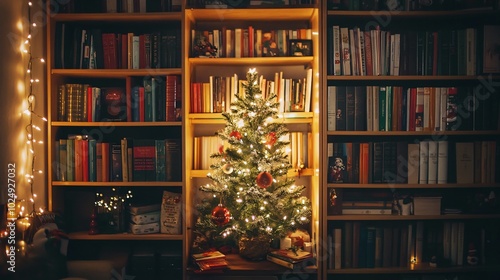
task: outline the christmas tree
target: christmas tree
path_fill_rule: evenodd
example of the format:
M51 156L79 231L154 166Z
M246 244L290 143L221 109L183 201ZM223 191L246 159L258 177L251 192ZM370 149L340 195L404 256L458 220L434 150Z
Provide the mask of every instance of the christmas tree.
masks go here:
M208 177L212 183L201 186L200 190L212 195L197 206L199 216L196 225L197 231L216 239L227 241L236 241L241 237L252 237L265 236L270 240L281 237L310 221L311 211L310 200L302 194L306 187L295 185L295 179L286 175L291 167L287 150L288 140L288 129L278 118L278 103L276 94L264 97L259 86L259 77L254 69L249 69L244 86L244 94L236 95L229 112L222 113L226 124L217 134L224 144L220 146L218 151L210 156L215 159Z

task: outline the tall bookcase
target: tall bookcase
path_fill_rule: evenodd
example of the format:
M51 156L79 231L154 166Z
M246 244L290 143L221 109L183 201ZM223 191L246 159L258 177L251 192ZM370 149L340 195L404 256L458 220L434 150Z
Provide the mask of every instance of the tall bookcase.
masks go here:
M132 12L133 7L126 11L106 11L105 2L68 1L67 5L47 3L48 18L47 23L47 60L48 86L47 90L48 118L48 210L62 214L64 227L70 239L69 259L110 259L118 273L129 264L126 260L137 256L135 268L127 267L127 271L153 278L162 277L183 277L182 260L184 256L185 231L181 227L178 234L133 234L124 232L123 227L128 227L130 219L125 211L118 212L110 209L125 204L161 204L163 191L168 191L179 194L185 193L184 170L178 169L181 174L174 179L156 178L154 171L145 178L139 178L132 163L123 163L124 156L131 160L131 155L124 152L121 162L103 145L101 157L97 156L93 161L88 158L92 153L83 152L67 157L66 165L74 165L67 169L61 157L61 140L68 141L74 136L86 142L82 151L86 150L92 139L99 143L108 143L124 151L122 139L128 139L126 150L131 151L134 143L138 146L138 140L149 140L175 139L182 144L175 149L179 157L172 160L179 165L184 157L184 120L182 111L177 119L168 119L164 115L144 112L146 119L140 117L136 109L139 102L134 97L134 91L145 85L145 81L168 87L167 76L177 77L180 83L183 74L181 45L182 7L149 7ZM131 35L152 34L159 36L165 35L167 30L176 37L172 49L167 50L155 48L164 60L141 58L141 64L136 67L130 52L138 55L139 51L133 49L133 42L128 41ZM85 85L101 89L101 107L110 114L96 119L74 117L87 111L75 107L97 105L92 101L84 102L88 95L84 88L70 96L76 87L71 85ZM92 167L83 171L83 177L65 177L60 174L81 168L83 162L102 163L93 172L100 172L108 162L110 174L120 174L119 179L99 177L92 173ZM103 227L98 218L92 217L96 202L102 199L109 210L110 220L121 221L118 225ZM90 49L88 54L92 54L92 46L100 46L103 52L96 52L94 67L80 66L78 59L85 57L85 41ZM93 222L100 224L98 234L89 234ZM153 153L146 156L156 165L153 145ZM87 41L82 40L82 30L87 30ZM66 98L59 97L64 84ZM166 111L158 100L156 109ZM110 34L112 39L104 40L102 34ZM73 117L61 112L62 108L71 113ZM125 169L114 169L115 162ZM123 179L127 175L134 175L135 179ZM112 119L111 115L117 115L120 121ZM177 94L181 94L182 87L177 87ZM165 263L158 265L154 262L162 262L162 255ZM116 217L116 213L121 213L122 217ZM81 99L74 102L68 100ZM111 66L104 66L109 62Z
M318 111L319 101L318 80L319 60L319 10L313 5L291 6L281 7L252 7L241 9L210 9L198 8L186 9L184 13L184 46L184 87L186 155L184 165L186 172L186 200L188 204L186 211L186 239L191 241L196 220L196 205L204 197L199 187L207 183L208 167L200 166L196 154L198 150L195 139L211 136L225 125L221 113L210 113L212 109L194 113L193 95L195 94L193 84L198 83L209 83L211 77L225 77L229 79L236 76L241 80L245 80L246 74L250 68L254 68L266 80L275 82L275 74L282 72L284 79L305 79L309 68L312 74L312 82L311 108L305 112L291 112L287 110L280 112L278 121L284 122L291 133L301 133L304 138L309 134L308 147L302 150L309 155L306 165L299 169L296 165L287 175L295 177L297 184L305 184L307 195L311 199L313 207L313 216L308 230L313 238L317 238L319 234L318 222L319 218L319 176L318 171L319 115ZM197 33L211 34L220 31L232 30L234 35L237 29L243 31L251 29L278 34L281 30L287 33L293 30L309 29L309 35L312 42L312 55L304 56L289 56L267 57L261 54L246 55L242 48L241 56L224 52L229 44L222 46L223 52L215 58L199 57L193 54L193 42ZM268 262L258 268L253 263L232 260L233 266L229 275L281 275L286 272L284 268ZM202 155L208 156L216 151L212 146L208 152L204 151ZM187 241L185 251L189 254L191 243ZM310 275L317 275L317 270L313 269ZM287 45L288 40L285 39L283 44ZM250 44L256 49L257 45Z
M489 158L498 165L498 154L487 156L478 152L480 146L492 141L491 153L498 150L498 87L491 87L484 102L494 104L495 108L488 113L495 120L486 121L482 118L484 107L471 109L459 116L461 124L454 123L445 129L434 127L443 115L438 115L428 128L415 129L416 119L406 120L405 95L408 89L431 92L431 100L443 87L447 89L445 103L457 89L458 103L464 102L464 96L484 93L484 80L497 81L500 77L496 74L482 73L482 66L483 29L483 25L498 25L498 10L489 8L456 10L377 11L360 7L345 7L326 0L321 7L322 21L321 52L324 59L321 68L321 144L321 195L322 209L321 234L327 245L320 254L324 258L321 268L324 279L355 279L369 274L372 279L440 279L448 277L493 279L498 273L498 254L494 251L498 246L498 209L491 200L486 208L474 204L475 198L499 192L498 166L494 171L485 161ZM348 52L358 41L350 41L357 26L362 33L372 30L387 31L401 36L398 71L374 67L380 54L366 50L367 45L360 45L364 53ZM452 58L452 33L475 28L475 39L469 42L477 47L471 56L467 56L467 46L460 46L457 55ZM447 170L440 175L437 170L428 168L442 155L428 152L421 155L426 142L436 145L445 142L448 146L443 162L447 162ZM392 100L397 106L382 105L384 113L397 120L374 124L374 118L383 118L379 102L373 107L375 95L382 100L382 88L392 92ZM469 171L462 168L464 150L471 152L476 161L471 164L477 174L467 183L461 176ZM369 72L355 74L352 65L348 63L351 73L346 75L343 68L346 54L352 61L361 56ZM393 201L404 202L414 200L412 215L397 215L398 206L393 206ZM440 205L425 204L424 211L437 206L437 212L419 214L421 197L440 201ZM479 258L479 265L468 264L468 256L475 253ZM346 52L343 45L342 27L347 29ZM476 63L467 70L467 57ZM360 214L363 208L370 208L371 213ZM460 147L464 142L473 144L466 149ZM491 179L481 178L480 174L491 174ZM389 51L389 66L395 56ZM418 46L420 34L427 35ZM335 47L335 33L338 37L339 48ZM452 209L461 209L462 213L452 213ZM471 251L470 243L478 251ZM435 37L438 43L433 45Z

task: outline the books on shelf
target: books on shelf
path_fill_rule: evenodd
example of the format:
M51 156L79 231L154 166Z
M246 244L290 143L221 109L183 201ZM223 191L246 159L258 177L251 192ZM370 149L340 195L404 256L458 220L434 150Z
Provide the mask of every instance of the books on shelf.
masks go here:
M117 142L98 142L94 139L90 139L87 135L71 135L66 139L56 140L56 144L59 162L56 166L56 180L63 181L102 182L116 181L127 182L152 181L180 181L182 172L180 159L181 147L180 139L139 139L125 138Z
M474 75L484 73L498 73L498 63L495 64L493 56L497 57L491 47L495 44L497 36L493 35L498 26L490 25L482 27L443 28L416 32L412 31L398 32L390 30L381 30L380 25L373 25L365 30L355 26L351 27L336 25L331 25L327 34L327 45L328 51L327 70L329 75L351 75L370 76L389 75L393 76L404 75ZM481 50L478 46L485 46Z
M308 266L314 263L314 259L312 253L305 251L300 249L296 251L289 250L283 249L272 251L268 253L266 258L270 261L282 266L295 270L299 269L303 269Z
M475 88L471 87L427 87L377 86L328 86L327 109L327 127L329 131L457 131L497 130L499 126L499 98L484 87ZM468 100L473 103L459 112L458 108ZM354 103L356 106L347 106ZM350 93L354 92L354 96Z

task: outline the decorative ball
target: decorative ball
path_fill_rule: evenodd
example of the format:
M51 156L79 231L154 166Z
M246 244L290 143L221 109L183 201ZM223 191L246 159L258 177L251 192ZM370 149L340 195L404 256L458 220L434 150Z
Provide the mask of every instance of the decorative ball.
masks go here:
M223 172L226 174L231 174L233 171L233 166L230 164L229 163L225 164L222 168Z
M276 143L277 139L276 137L276 133L274 132L270 132L266 137L266 144L272 146Z
M271 186L273 179L272 175L268 172L266 171L262 171L264 172L259 173L256 179L256 182L259 187L264 188Z
M212 211L212 216L211 220L217 225L220 226L224 225L228 223L230 219L230 213L228 209L221 204L218 204Z
M241 133L237 131L232 131L229 136L232 137L237 138L235 139L240 140L242 137Z
M219 146L218 150L220 154L224 154L224 146L223 145L219 145Z

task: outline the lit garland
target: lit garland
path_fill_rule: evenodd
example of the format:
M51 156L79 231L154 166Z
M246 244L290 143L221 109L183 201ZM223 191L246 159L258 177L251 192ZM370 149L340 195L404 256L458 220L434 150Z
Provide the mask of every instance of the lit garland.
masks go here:
M34 189L35 174L42 174L43 171L35 168L36 152L35 145L43 145L43 140L37 140L35 137L35 133L41 133L41 128L34 123L34 117L38 118L46 122L46 118L35 112L35 105L34 84L40 82L38 78L34 77L33 70L33 63L36 62L44 63L45 59L38 57L33 57L32 52L32 46L31 42L32 38L32 29L36 27L36 23L32 22L31 12L32 2L28 2L28 35L21 47L21 52L28 55L27 71L26 72L29 84L25 89L27 94L27 109L24 110L24 114L29 117L29 121L25 128L26 136L27 149L29 153L28 162L30 162L30 166L25 175L27 181L30 187L30 192L31 196L29 200L32 205L32 209L30 213L26 212L26 216L36 213L36 209L35 200L37 196ZM23 216L25 209L21 208L19 211L19 216ZM39 211L43 213L43 209L40 206Z

